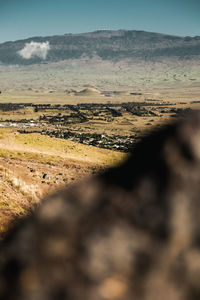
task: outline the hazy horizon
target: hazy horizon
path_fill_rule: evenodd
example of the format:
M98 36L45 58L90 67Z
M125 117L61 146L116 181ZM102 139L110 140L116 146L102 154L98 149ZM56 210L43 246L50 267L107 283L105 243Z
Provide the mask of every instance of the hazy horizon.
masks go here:
M199 19L200 3L198 0L173 0L166 1L164 0L153 0L150 2L147 0L112 0L108 1L104 0L98 3L90 0L80 1L82 0L73 1L59 0L55 1L53 0L35 1L31 0L27 1L23 0L16 1L12 0L8 1L0 0L1 8L0 17L0 43L38 36L46 36L59 35L71 33L73 34L97 31L98 30L139 30L179 36L193 36L200 35L200 17Z
M13 42L20 40L24 40L39 37L45 37L54 36L71 35L82 34L91 33L99 31L138 31L161 34L166 35L176 36L181 37L186 37L186 35L179 35L166 33L160 32L151 31L140 29L127 29L123 28L117 29L105 29L101 28L103 29L98 29L90 31L77 32L71 33L73 32L67 32L58 34L40 35L30 36L26 36L26 37L15 40L16 39L11 40L7 40L2 42L0 40L0 43ZM200 36L200 35L191 35L190 37Z

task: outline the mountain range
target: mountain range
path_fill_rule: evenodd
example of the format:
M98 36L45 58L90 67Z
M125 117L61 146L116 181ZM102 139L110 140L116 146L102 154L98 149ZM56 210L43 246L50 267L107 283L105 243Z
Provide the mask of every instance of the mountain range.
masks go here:
M166 58L177 58L181 60L200 59L200 36L190 37L183 37L142 31L128 30L120 30L116 31L106 30L101 30L89 33L75 34L70 34L42 37L34 37L23 40L14 41L10 41L0 44L0 63L6 65L28 65L42 63L57 62L65 60L82 59L97 57L105 61L120 61L124 60L145 61L155 61L161 58L162 60ZM48 42L49 47L46 52L45 57L37 54L37 50L33 51L29 58L24 58L20 53L27 45L31 45L35 47L47 45Z

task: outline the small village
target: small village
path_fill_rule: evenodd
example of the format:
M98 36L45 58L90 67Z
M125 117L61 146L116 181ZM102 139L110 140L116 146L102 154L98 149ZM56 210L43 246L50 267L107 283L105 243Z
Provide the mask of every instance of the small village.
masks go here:
M59 138L69 140L88 145L125 152L130 152L136 142L140 139L141 133L131 128L131 124L137 120L141 119L146 120L145 126L150 128L154 121L166 115L170 118L183 116L193 110L190 108L179 108L172 104L152 99L148 99L144 102L101 103L89 103L73 105L64 104L64 105L21 103L0 103L0 127L11 128L16 128L18 132L27 134L35 132L55 138ZM124 134L123 129L117 133L107 133L104 127L113 127L117 124L123 124L125 118L128 120L129 134Z

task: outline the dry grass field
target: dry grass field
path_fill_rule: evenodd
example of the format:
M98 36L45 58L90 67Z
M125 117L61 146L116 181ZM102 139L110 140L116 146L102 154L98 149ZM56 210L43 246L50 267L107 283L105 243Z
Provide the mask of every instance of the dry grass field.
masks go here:
M121 153L79 144L69 141L58 139L53 139L47 136L42 136L38 134L32 134L28 135L19 134L15 129L7 129L1 128L0 131L0 219L0 239L16 219L24 216L39 203L42 197L65 184L69 185L82 178L91 174L95 173L101 169L114 164L121 160L125 156Z
M200 61L189 59L191 60L166 59L153 62L149 61L134 61L126 60L118 62L105 61L96 58L86 60L77 59L45 64L26 66L13 65L9 66L0 65L0 90L2 91L1 102L20 102L73 104L82 103L90 101L97 102L112 101L116 102L127 101L142 101L146 98L153 98L171 101L187 101L191 99L198 100L200 92ZM71 97L65 92L71 89L79 91L88 87L94 87L102 91L109 91L113 90L117 91L121 91L121 95L113 97L105 97L101 95L93 95L93 97L83 96ZM142 93L142 96L129 96L130 92Z
M88 133L90 142L92 136L98 134L104 140L103 135L111 139L115 138L113 144L124 137L123 148L126 144L126 138L131 136L134 143L143 135L153 128L156 128L174 117L182 116L186 109L197 109L200 104L196 102L178 102L172 103L165 101L160 101L158 104L155 100L151 106L136 106L136 115L134 112L123 110L123 107L119 106L123 113L114 117L99 107L91 107L83 113L88 117L88 121L82 122L76 121L68 124L46 123L42 123L38 121L41 116L56 116L69 113L67 109L65 110L54 108L35 111L35 107L29 106L7 111L2 105L0 112L0 213L0 237L3 237L5 233L13 223L13 221L26 215L36 206L47 193L51 193L55 188L59 188L65 184L69 185L82 178L94 174L108 166L117 164L127 156L123 152L104 149L89 145L84 145L84 140L80 143L69 139L57 138L51 136L40 134L46 130L63 132L68 131L75 134L83 134ZM92 103L95 97L91 96L88 99L88 103ZM116 96L113 102L118 103L121 98ZM150 103L147 99L144 105ZM107 146L111 149L109 140ZM71 95L71 101L75 100ZM84 108L80 108L81 114ZM28 120L25 124L23 119ZM23 133L24 128L27 132ZM11 98L9 102L13 102Z

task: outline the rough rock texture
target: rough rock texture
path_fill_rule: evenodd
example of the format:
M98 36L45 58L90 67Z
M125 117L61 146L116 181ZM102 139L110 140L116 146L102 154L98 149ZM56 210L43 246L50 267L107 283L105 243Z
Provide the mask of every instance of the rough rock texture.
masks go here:
M61 299L74 300L161 300L200 299L200 115L196 114L152 134L139 143L127 161L121 166L108 170L102 174L93 177L66 190L60 191L45 200L33 216L29 217L16 227L1 245L0 254L0 299L13 300L57 300Z

